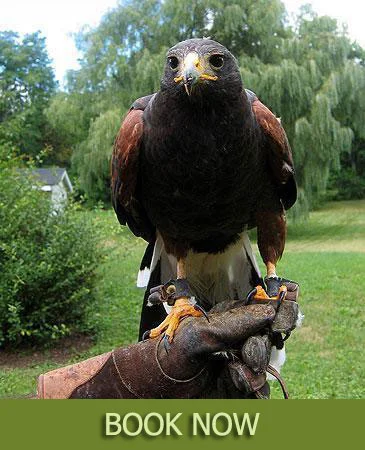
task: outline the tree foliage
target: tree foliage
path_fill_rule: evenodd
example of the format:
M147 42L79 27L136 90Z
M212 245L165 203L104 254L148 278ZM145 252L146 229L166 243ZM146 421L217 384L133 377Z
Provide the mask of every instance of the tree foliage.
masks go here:
M113 131L117 129L117 123L134 99L157 90L159 86L166 50L177 42L188 38L208 36L226 45L237 57L245 87L251 89L280 117L289 137L293 150L299 185L300 199L296 213L314 206L325 193L330 173L341 174L340 167L350 168L358 176L364 176L365 134L363 125L365 110L365 83L364 52L359 45L350 40L345 29L340 28L336 20L326 16L319 16L308 6L302 7L294 25L288 23L285 8L280 0L195 0L187 3L174 0L127 0L104 16L99 26L94 29L84 29L77 37L77 45L83 56L80 71L69 72L68 93L56 96L48 110L50 120L74 149L73 165L80 177L83 189L95 200L107 198L108 165Z
M56 87L53 71L47 54L45 40L38 32L26 35L21 39L17 33L11 32L0 32L0 143L6 144L18 149L18 153L35 156L47 145L47 124L44 114L44 110Z
M95 299L93 287L95 279L95 269L101 255L97 245L97 240L92 226L70 200L62 214L53 212L48 195L36 187L37 183L26 168L20 169L21 159L11 157L4 147L0 146L0 336L0 345L14 346L25 343L31 344L54 341L72 332L79 331L88 331L87 318Z
M80 183L85 191L88 195L88 199L94 202L101 201L108 203L110 195L109 161L113 146L114 140L120 125L120 115L119 111L113 110L108 110L92 121L87 139L80 144L73 156L72 162L78 173L80 178Z

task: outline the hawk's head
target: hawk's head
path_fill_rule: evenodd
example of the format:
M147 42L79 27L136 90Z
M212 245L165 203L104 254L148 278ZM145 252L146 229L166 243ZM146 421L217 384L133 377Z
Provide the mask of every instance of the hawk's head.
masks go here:
M204 93L211 95L217 94L221 92L225 95L236 95L241 92L243 88L240 74L236 59L224 46L210 39L191 39L181 42L169 49L167 53L167 57L165 69L161 84L162 89L174 90L176 92L183 92L186 96L204 95Z

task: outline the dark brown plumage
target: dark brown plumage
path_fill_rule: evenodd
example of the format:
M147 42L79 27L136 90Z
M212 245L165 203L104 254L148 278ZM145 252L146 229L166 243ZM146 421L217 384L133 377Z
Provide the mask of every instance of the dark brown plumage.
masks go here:
M286 228L284 209L290 208L296 200L296 189L292 156L285 132L277 118L258 99L254 93L244 89L236 60L225 47L209 39L192 39L178 44L169 51L160 91L136 101L124 120L115 144L112 161L112 197L115 210L120 222L129 226L136 235L153 243L157 232L161 235L167 253L175 256L178 262L183 263L189 252L217 254L227 251L246 228L258 226L258 245L269 275L275 275L275 266L284 249ZM183 264L180 274L185 273Z

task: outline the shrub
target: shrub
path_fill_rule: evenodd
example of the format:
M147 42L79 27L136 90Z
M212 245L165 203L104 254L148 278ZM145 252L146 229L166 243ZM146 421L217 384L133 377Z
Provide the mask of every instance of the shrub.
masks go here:
M34 182L26 172L17 168L19 161L6 157L0 152L0 335L0 345L38 344L54 340L76 331L87 331L87 314L94 305L93 287L96 266L99 258L96 239L91 223L87 221L76 205L70 201L61 214L53 212L47 194L34 187Z

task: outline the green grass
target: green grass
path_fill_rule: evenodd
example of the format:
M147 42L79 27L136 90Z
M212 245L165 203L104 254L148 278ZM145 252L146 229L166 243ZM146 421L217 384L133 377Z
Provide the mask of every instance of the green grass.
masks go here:
M362 273L365 267L365 201L329 203L325 208L312 213L308 221L297 224L289 224L289 229L286 251L278 267L279 274L299 282L301 290L300 303L305 319L303 326L293 333L287 344L287 362L282 371L292 398L365 398L365 385L362 374L365 370L363 347L365 339L364 325L365 319L363 298L365 289L365 278ZM118 227L113 211L92 211L83 213L91 216L102 237L102 244L106 251L106 257L99 270L98 293L98 312L90 319L97 324L98 334L94 344L85 352L74 351L69 360L56 364L51 357L47 360L47 349L42 363L28 363L26 367L12 368L0 367L0 395L8 397L34 392L36 377L42 372L101 353L136 340L143 292L135 288L136 275L144 248L144 242L132 236L128 230ZM273 384L273 398L281 398L278 386Z

